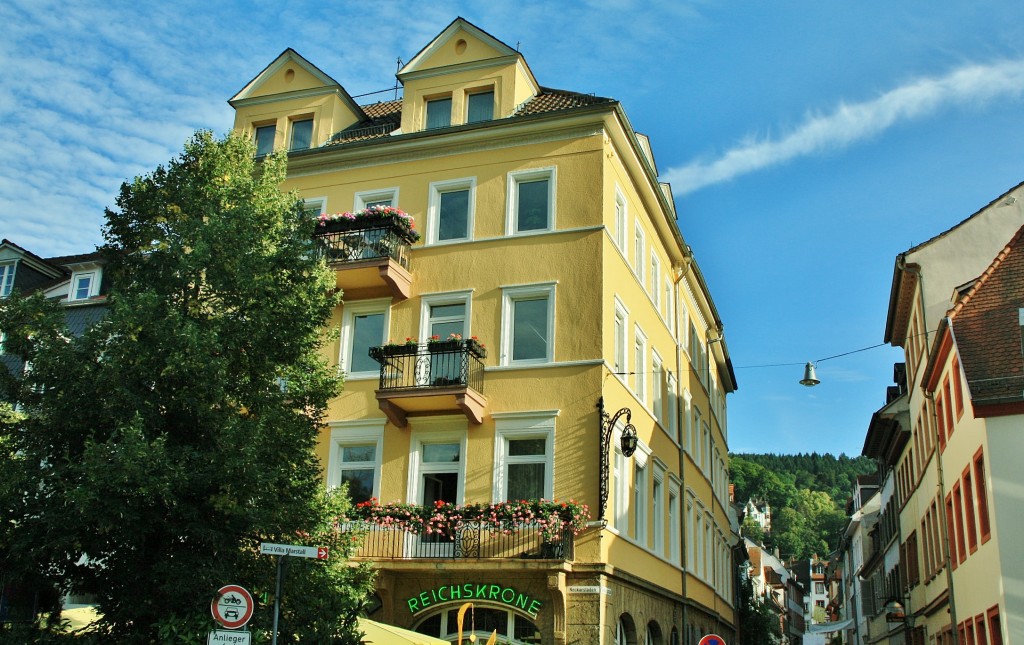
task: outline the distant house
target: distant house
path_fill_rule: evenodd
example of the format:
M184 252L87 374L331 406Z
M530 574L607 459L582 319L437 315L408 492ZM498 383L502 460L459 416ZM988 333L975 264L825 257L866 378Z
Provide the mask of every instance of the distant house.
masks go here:
M16 293L27 294L39 292L63 305L69 331L76 335L83 333L90 325L103 318L107 309L107 284L104 279L104 261L99 253L43 258L4 238L0 243L0 299L5 299ZM41 606L52 601L55 591L32 580L13 579L0 568L0 622L32 620ZM0 345L0 364L13 373L20 374L25 366L19 357L4 353ZM65 606L73 604L74 598L65 600ZM4 331L0 330L0 341Z
M771 523L772 517L771 512L771 508L767 501L757 501L750 499L743 508L743 519L752 519L766 533L771 533Z

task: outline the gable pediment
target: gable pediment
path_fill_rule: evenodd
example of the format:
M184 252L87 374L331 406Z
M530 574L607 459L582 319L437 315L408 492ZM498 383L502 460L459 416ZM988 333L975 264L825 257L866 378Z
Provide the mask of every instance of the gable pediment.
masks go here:
M337 94L353 113L362 117L362 111L342 85L299 54L289 47L228 101L234 107L265 101L300 96L310 97L320 95Z

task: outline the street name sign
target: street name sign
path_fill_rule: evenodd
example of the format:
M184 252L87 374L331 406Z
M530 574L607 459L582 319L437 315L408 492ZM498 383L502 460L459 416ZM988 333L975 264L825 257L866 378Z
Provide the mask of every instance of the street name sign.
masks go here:
M293 545L289 545L269 543L260 543L260 553L267 555L289 556L324 560L328 559L328 548L324 547Z
M236 631L216 630L209 633L207 645L251 645L251 632L245 631Z

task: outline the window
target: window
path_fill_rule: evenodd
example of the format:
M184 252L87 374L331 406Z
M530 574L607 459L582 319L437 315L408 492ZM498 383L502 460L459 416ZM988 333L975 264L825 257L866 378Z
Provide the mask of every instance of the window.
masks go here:
M303 200L303 210L310 218L315 218L326 212L326 197L320 197L316 198L308 198Z
M0 264L0 297L9 297L13 287L16 267L16 263L8 263L4 264Z
M554 167L513 173L509 173L508 200L509 198L506 229L508 235L530 232L552 230L554 226L555 202L554 198L556 173Z
M89 272L85 273L78 273L74 274L71 282L71 291L69 295L69 300L84 300L96 295L97 280L97 276L96 272Z
M960 563L964 562L967 556L967 549L965 539L965 530L963 516L963 504L960 483L954 482L952 491L953 503L954 521L956 533L956 539L957 547L955 555L957 555Z
M956 416L958 420L962 417L964 410L964 401L961 380L959 362L958 357L954 356L952 361L951 376L953 383L954 396Z
M389 188L377 190L356 192L355 196L354 205L354 210L357 211L373 206L397 206L398 200L398 188Z
M627 460L619 447L619 440L621 427L617 427L614 434L615 458L614 462L615 494L614 523L617 531L624 534L628 529L629 474L626 469Z
M447 417L417 419L417 430L411 438L410 481L410 502L432 507L438 500L461 505L464 493L461 485L464 480L465 426L466 421ZM460 430L452 431L451 427L460 425Z
M492 120L494 113L494 91L486 91L469 94L467 98L467 112L466 123L472 123Z
M655 309L660 312L661 308L660 291L661 276L660 271L660 261L656 255L652 250L651 259L651 266L649 290Z
M373 359L369 357L369 348L383 345L387 340L389 300L372 300L345 305L343 317L341 341L342 351L340 359L341 368L351 377L359 377L378 376L381 366Z
M647 404L646 391L647 387L646 382L646 349L647 337L637 326L635 330L634 373L634 391L641 403Z
M677 443L681 443L681 438L679 434L678 412L677 381L673 373L668 372L666 381L667 387L667 407L666 411L667 423L667 431L671 438Z
M624 253L626 252L625 243L626 245L627 223L627 206L625 197L616 189L615 198L615 221L614 240L619 249Z
M665 377L663 363L661 357L654 351L652 351L652 411L656 420L662 427L666 427L664 411L664 395Z
M614 345L613 354L613 370L619 379L625 381L625 374L628 370L627 357L627 348L626 339L628 319L628 312L622 304L620 300L616 296L615 301L615 306L613 328L613 341Z
M974 619L975 628L977 635L977 645L987 645L987 637L985 619L984 614L978 614Z
M670 329L674 336L676 331L674 315L674 303L672 285L671 279L667 276L664 282L664 313Z
M459 240L467 240L471 236L475 195L475 177L435 183L430 184L430 201L428 215L428 241L432 243Z
M687 494L686 511L686 568L692 572L695 566L695 515L694 504L692 496Z
M274 148L276 133L276 124L269 124L255 127L255 132L256 154L259 156L272 153Z
M645 234L638 220L635 227L634 252L634 271L642 287L644 286L644 269L643 264L645 244Z
M471 291L424 295L421 299L421 313L420 328L424 341L435 335L442 340L447 339L453 334L466 338L470 338L471 302ZM462 382L462 361L460 356L449 353L431 354L429 373L423 373L418 376L418 382L424 385L424 378L428 383Z
M965 518L966 522L966 530L969 552L974 553L978 547L978 539L976 517L976 509L974 501L974 491L971 472L971 464L962 473Z
M647 495L648 489L647 474L645 466L638 462L635 462L634 485L634 525L633 536L639 544L646 546L648 538L647 535Z
M660 556L664 556L665 546L665 490L664 483L665 469L656 463L653 474L651 494L653 529L653 550Z
M947 439L951 438L954 431L953 412L953 404L951 395L949 378L947 376L943 381L942 387L943 397L942 399L944 404Z
M331 423L331 444L328 466L328 484L332 489L348 482L349 499L355 504L373 497L379 497L381 455L385 420L380 420L363 420Z
M289 147L291 151L305 150L312 147L313 127L313 119L311 117L291 121L291 139Z
M545 363L553 361L554 310L555 284L546 284L503 288L502 331L502 364Z
M496 463L500 465L495 471L495 502L510 500L553 499L553 440L555 428L555 413L515 414L498 414L496 416Z
M989 512L987 504L987 486L986 475L983 452L980 448L975 454L973 459L975 491L975 496L978 514L978 525L982 545L990 539L991 535Z
M989 627L989 641L990 645L1003 645L1002 630L998 605L991 607L986 613Z
M676 564L680 564L680 546L679 533L680 511L680 493L678 484L674 481L670 481L669 488L668 510L669 534L669 557L670 561Z
M449 97L435 99L426 101L426 129L440 128L450 126L451 122L452 99Z

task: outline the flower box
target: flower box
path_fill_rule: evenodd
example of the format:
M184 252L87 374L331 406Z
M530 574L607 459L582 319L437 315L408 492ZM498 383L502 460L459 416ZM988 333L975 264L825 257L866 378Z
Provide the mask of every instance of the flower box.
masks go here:
M415 344L404 345L388 345L369 348L369 354L372 359L380 361L383 358L395 356L402 356L415 355L418 351L418 346Z
M415 229L414 219L399 209L391 207L371 207L354 213L347 212L341 213L320 215L316 231L319 234L387 228L408 244L414 243L420 239L420 235Z
M463 347L463 342L460 340L444 340L440 341L431 341L427 343L428 351L432 353L453 352L461 351Z

